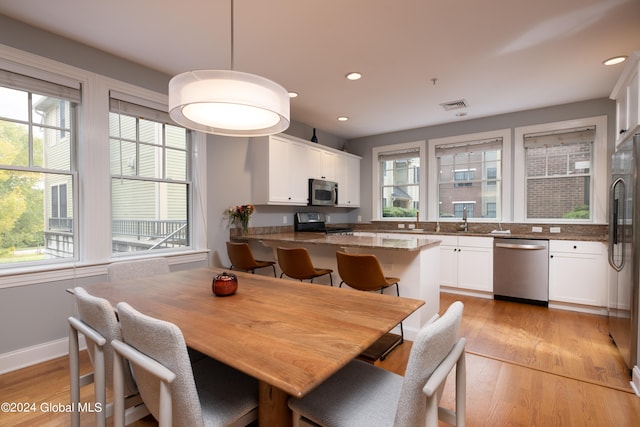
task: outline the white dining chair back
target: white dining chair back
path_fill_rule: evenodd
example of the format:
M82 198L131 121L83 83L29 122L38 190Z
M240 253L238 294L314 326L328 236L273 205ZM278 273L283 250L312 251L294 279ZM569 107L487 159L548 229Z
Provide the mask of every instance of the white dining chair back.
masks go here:
M106 402L106 389L113 389L113 367L114 353L111 343L114 339L121 339L121 330L114 310L107 300L90 295L82 287L76 287L73 291L77 312L76 316L69 317L70 333L69 342L71 402L75 403L72 415L72 426L78 426L80 422L79 404L80 400L80 387L94 382L97 424L103 426L106 422L106 418L113 413L112 404ZM124 392L127 397L126 406L129 410L127 416L127 421L131 422L149 414L138 395L137 387L129 369L126 368L124 378ZM93 371L80 377L79 370L79 333L85 337L87 351L93 366Z
M450 306L442 317L434 318L432 322L420 330L413 344L405 373L396 413L395 426L414 426L418 425L437 426L439 415L438 406L447 376L457 365L456 400L456 410L459 416L455 416L454 412L448 411L449 415L454 415L454 419L446 417L445 421L459 427L464 425L466 386L465 382L466 374L464 351L466 341L465 337L458 339L458 334L463 312L463 303L458 301Z
M108 270L108 277L109 281L113 281L143 277L159 274L169 273L170 269L166 258L162 257L163 258L153 258L129 261L121 261L109 265Z
M466 341L464 337L457 339L463 308L462 302L454 302L441 317L434 316L419 332L414 342L404 377L359 360L354 360L303 398L289 398L289 406L293 413L293 427L307 425L333 427L413 427L417 426L438 427L438 419L459 427L464 427L465 418L466 374L464 351ZM456 367L456 411L439 408L441 393L448 375Z
M122 379L123 360L129 360L142 398L152 414L158 421L160 426L215 426L246 425L257 419L258 393L257 381L228 366L209 358L204 358L194 363L192 367L182 333L176 325L142 314L126 303L118 303L117 308L121 324L123 341L114 341L114 348L119 356L115 362L116 426L122 425L120 389L124 386Z

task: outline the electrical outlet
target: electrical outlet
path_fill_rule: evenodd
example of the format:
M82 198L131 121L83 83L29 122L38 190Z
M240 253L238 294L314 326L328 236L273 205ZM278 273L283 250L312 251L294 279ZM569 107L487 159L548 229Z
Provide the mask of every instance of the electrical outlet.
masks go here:
M532 228L532 232L537 233L541 233L542 231L542 227L538 226L533 226Z
M561 227L550 227L549 232L552 233L560 233L561 231Z
M403 229L405 228L405 224L401 223L398 223L397 225L398 229Z
M357 218L357 222L362 222L362 218L361 215L358 215Z
M415 229L415 224L409 224L408 227L410 229Z
M332 216L328 215L326 216L327 222L328 223L332 222L331 221L331 217Z
M283 217L283 224L287 224L288 223L288 219L286 215L284 216Z

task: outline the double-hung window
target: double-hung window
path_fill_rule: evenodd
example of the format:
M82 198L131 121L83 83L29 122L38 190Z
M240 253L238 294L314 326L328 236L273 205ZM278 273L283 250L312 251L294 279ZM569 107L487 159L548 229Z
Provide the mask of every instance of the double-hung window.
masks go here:
M526 215L528 219L591 219L592 175L593 170L595 126L589 127L524 135L524 144L526 175Z
M113 254L166 249L180 249L190 247L190 219L192 192L190 165L191 153L191 132L172 123L167 113L112 97L110 103L110 116L109 120L112 222L112 250Z
M377 185L373 188L376 193L374 197L378 218L410 218L415 221L423 202L422 191L424 168L422 168L424 154L424 142L418 142L386 147L374 147L374 174L377 180Z
M515 128L515 160L516 164L515 173L514 205L515 219L542 223L585 222L595 222L606 221L607 181L607 116L586 118Z
M74 220L77 179L75 156L77 131L77 110L80 103L80 84L63 85L7 71L0 69L0 266L10 267L19 264L53 262L77 257L77 225Z
M437 144L434 149L437 185L438 203L438 209L437 218L462 218L466 209L467 218L499 219L498 214L502 201L501 191L502 187L503 137L449 143Z

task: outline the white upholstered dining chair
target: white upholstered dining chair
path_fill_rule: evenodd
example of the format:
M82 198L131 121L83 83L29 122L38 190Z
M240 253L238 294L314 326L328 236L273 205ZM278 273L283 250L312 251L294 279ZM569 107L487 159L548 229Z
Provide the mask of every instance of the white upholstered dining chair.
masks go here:
M72 426L76 427L80 425L80 413L79 409L80 395L80 387L94 383L95 403L99 403L102 409L96 412L98 426L106 426L106 418L113 413L113 404L106 402L106 393L107 389L113 390L113 365L114 353L111 344L112 340L121 338L120 327L114 310L107 300L90 295L82 288L76 287L73 292L76 305L77 315L67 318L70 326L69 332L70 384L71 398L75 411L71 413ZM138 394L136 385L129 369L125 369L124 388L127 424L150 414ZM94 371L80 376L79 367L79 334L83 334L87 344L87 349Z
M420 426L437 427L439 419L456 426L463 427L465 423L466 376L465 359L465 337L457 338L464 305L459 301L452 304L441 317L435 316L420 330L413 345L404 377L358 360L353 361L303 398L289 398L289 406L293 412L293 426L314 425L338 427L411 427ZM446 379L454 367L456 372L456 412L438 407Z
M125 359L130 362L141 396L152 414L158 421L160 426L244 426L257 419L258 395L258 385L256 380L228 366L209 358L204 358L191 365L182 333L176 325L142 314L126 303L120 303L116 306L120 318L123 341L115 340L112 345L119 356L115 358L114 384L115 426L123 426L123 408L122 391L124 387Z

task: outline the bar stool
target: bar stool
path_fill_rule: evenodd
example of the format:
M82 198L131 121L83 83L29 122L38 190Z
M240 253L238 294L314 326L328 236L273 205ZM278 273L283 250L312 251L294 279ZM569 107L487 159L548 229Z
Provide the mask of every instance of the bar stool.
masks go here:
M379 291L383 293L385 289L395 285L398 298L399 296L399 283L400 279L396 277L386 277L376 256L372 254L351 254L340 251L336 251L336 256L338 268L338 272L342 279L339 288L344 283L354 289L364 291ZM403 327L402 322L399 324L401 333L400 337L394 334L388 333L361 355L364 359L383 360L393 350L404 341Z
M333 269L315 268L312 263L309 253L305 248L288 248L278 247L277 250L278 263L282 271L280 277L285 275L301 281L306 280L310 280L313 284L313 279L320 276L329 275L331 287L333 286L332 275Z
M237 268L235 269L248 271L254 274L256 269L272 266L274 277L276 277L275 261L264 261L255 259L249 246L247 243L242 243L226 242L227 250L231 263L230 269Z

